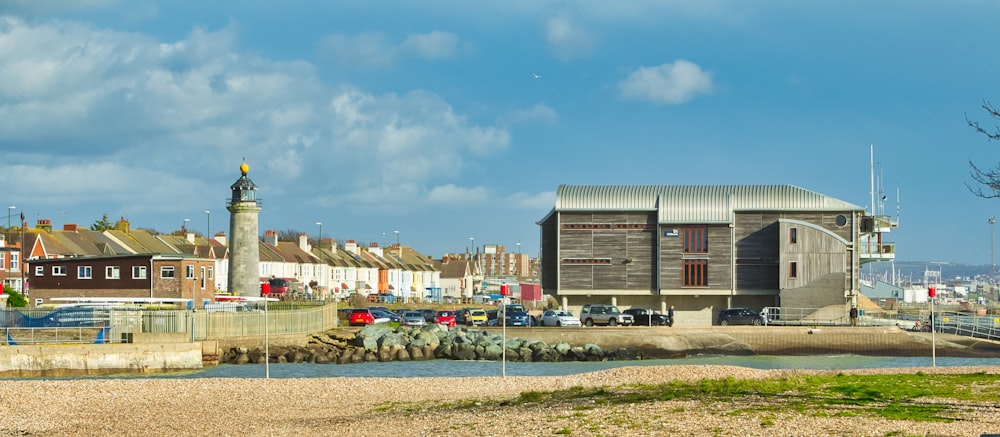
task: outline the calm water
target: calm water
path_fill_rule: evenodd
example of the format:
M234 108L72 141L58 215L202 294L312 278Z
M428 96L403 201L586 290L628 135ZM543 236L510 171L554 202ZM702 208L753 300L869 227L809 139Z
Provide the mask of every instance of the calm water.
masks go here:
M533 363L506 363L507 376L554 376L575 374L628 366L691 365L703 364L730 365L761 369L844 369L931 366L931 357L879 357L852 355L833 355L829 356L708 356L677 359L630 361L595 362ZM270 364L270 378L375 377L444 377L497 376L501 375L501 363L485 361L468 361L435 360L427 361L348 364ZM201 371L164 375L158 377L173 378L264 378L265 370L264 365L221 365ZM1000 365L1000 359L937 357L937 366L959 366Z

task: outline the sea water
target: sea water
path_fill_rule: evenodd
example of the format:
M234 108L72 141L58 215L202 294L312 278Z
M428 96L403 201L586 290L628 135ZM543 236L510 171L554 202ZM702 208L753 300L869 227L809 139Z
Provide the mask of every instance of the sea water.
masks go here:
M271 378L381 377L394 378L421 377L450 377L511 376L556 376L578 374L620 367L639 366L708 365L727 365L761 369L808 369L831 370L873 368L928 367L932 365L932 357L885 357L852 355L785 356L697 356L688 358L624 361L537 363L442 360L345 364L272 363L267 368L262 364L247 364L241 365L225 364L194 372L170 373L157 376L168 378L263 378L267 372ZM1000 366L1000 358L936 357L936 365L940 367L971 366Z

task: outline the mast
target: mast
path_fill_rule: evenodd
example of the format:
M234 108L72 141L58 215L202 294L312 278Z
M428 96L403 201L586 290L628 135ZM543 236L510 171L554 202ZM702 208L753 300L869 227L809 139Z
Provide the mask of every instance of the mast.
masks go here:
M873 145L870 145L870 189L871 201L870 206L872 214L875 214L875 194L874 171L874 164Z

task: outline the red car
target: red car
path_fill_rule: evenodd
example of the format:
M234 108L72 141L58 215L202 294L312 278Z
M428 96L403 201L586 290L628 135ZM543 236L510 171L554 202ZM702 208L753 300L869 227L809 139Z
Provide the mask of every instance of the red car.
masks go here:
M448 327L456 327L456 322L455 317L456 315L454 311L448 310L439 310L436 314L434 319L437 324L445 325Z
M382 317L374 313L369 309L365 308L363 309L352 309L348 317L349 325L352 326L358 326L382 323L388 323L390 320L386 317Z

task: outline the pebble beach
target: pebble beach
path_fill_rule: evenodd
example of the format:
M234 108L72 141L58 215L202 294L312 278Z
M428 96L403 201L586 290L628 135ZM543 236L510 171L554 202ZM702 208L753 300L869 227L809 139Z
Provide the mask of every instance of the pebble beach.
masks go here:
M268 436L319 435L479 436L484 435L658 436L663 435L706 436L883 436L887 435L974 436L1000 431L1000 411L993 405L962 405L963 419L951 423L892 420L874 417L825 417L780 408L740 412L747 406L731 402L678 400L600 405L578 405L572 402L538 405L487 401L513 399L527 391L546 391L572 388L664 383L674 380L695 381L707 378L761 379L800 374L818 374L834 372L810 370L758 370L739 366L684 366L626 367L576 375L539 377L242 379L238 378L186 379L150 378L0 381L0 435L72 435ZM840 370L836 373L1000 373L1000 367L940 367L924 368Z

